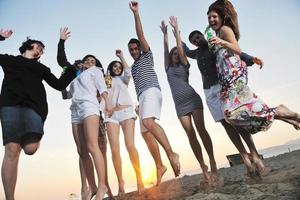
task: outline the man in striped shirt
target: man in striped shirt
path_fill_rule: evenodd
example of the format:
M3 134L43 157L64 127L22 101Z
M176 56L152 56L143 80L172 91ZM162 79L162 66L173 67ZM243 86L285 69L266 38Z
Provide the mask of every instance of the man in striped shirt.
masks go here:
M167 169L163 164L161 158L157 141L162 145L167 155L176 177L180 174L180 169L179 156L173 150L163 129L155 120L160 118L162 99L161 91L156 73L154 70L153 56L149 46L144 36L141 22L139 14L139 9L138 2L132 0L129 4L130 8L134 15L136 32L138 39L131 39L128 44L129 51L134 61L132 68L132 74L139 103L139 115L142 135L155 162L157 170L157 185L160 184L163 175Z

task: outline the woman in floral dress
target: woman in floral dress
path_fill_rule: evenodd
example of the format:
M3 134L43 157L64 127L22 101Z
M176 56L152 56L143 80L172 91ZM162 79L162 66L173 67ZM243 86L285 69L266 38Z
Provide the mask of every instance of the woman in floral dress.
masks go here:
M274 119L279 119L293 125L298 131L299 127L300 118L299 114L289 110L286 106L282 105L272 108L268 107L256 94L251 91L247 84L248 82L247 66L241 60L238 55L239 55L241 51L237 42L240 36L238 26L237 15L231 3L227 0L218 0L209 7L208 13L208 18L209 24L214 31L216 31L217 36L212 38L209 42L215 45L215 49L217 62L217 70L220 83L222 85L221 96L225 117L228 122L243 129L244 130L253 134L258 132L267 130L271 125Z
M247 84L248 82L247 66L241 60L238 55L240 55L241 51L238 44L238 40L240 36L238 25L237 14L232 4L227 0L218 0L211 4L207 13L210 27L216 32L216 36L208 40L213 46L212 50L216 53L216 64L219 81L222 87L221 92L221 100L226 121L234 126L240 132L250 133L253 134L262 131L268 130L274 120L277 119L284 121L294 126L296 130L300 130L300 118L299 114L289 110L286 106L282 105L272 108L268 107L255 93L253 93ZM252 162L244 162L251 178L256 175L261 175L264 170L264 165L261 159L257 156L252 158Z

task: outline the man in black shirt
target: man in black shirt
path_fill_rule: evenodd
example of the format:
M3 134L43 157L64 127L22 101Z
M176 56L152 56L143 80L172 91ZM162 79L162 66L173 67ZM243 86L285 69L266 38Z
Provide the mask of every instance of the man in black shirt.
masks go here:
M0 101L0 116L2 128L3 144L5 147L5 153L2 165L2 178L6 200L14 200L14 193L16 184L18 163L20 153L22 149L28 155L33 155L37 150L44 132L43 127L48 111L45 88L42 82L44 80L53 88L60 91L66 88L71 81L76 77L76 71L74 67L70 66L62 76L58 79L51 73L50 69L37 61L43 53L44 45L41 41L35 40L27 39L19 49L21 55L15 56L4 54L0 54L0 63L4 73L4 77L1 90ZM11 30L4 31L0 30L0 41L10 37L13 34Z

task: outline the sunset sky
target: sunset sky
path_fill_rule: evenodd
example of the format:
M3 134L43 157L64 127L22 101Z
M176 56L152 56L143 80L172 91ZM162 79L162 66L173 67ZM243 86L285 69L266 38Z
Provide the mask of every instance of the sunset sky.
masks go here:
M130 38L136 37L135 32L133 15L129 8L127 0L112 0L108 1L94 0L81 1L77 0L28 0L24 1L10 0L0 0L0 28L14 30L12 37L5 41L0 43L0 53L19 55L18 48L27 36L43 41L46 47L41 62L51 68L52 72L58 76L62 72L56 61L56 54L60 27L68 26L71 31L71 37L66 43L66 51L68 58L71 62L82 57L87 54L93 54L97 56L105 67L113 60L117 59L114 54L116 48L124 49L125 57L130 65L133 61L127 50L127 43ZM232 0L238 13L241 36L239 43L243 51L262 58L266 64L262 70L255 66L249 68L249 87L271 107L283 103L299 113L300 85L299 73L300 61L300 0L258 0L244 1ZM60 92L56 91L45 84L46 88L49 107L49 114L44 127L45 132L39 151L33 156L26 156L22 153L19 165L19 173L16 191L16 199L45 200L65 200L70 193L80 193L80 183L78 165L78 157L71 131L70 114L69 106L71 102L62 100ZM163 61L163 37L159 26L162 19L168 21L169 16L173 15L177 16L183 40L192 48L187 39L190 32L196 29L203 31L207 24L207 8L214 1L210 0L191 0L187 1L171 0L140 0L140 14L143 25L145 36L154 54L155 69L157 73L162 90L163 98L162 115L159 124L164 128L174 150L179 153L183 174L200 169L188 143L186 135L177 118L170 90L164 70ZM227 163L226 155L238 152L227 136L221 125L214 122L205 104L201 77L195 61L190 60L191 65L190 74L190 83L203 99L206 128L211 136L218 165L222 166ZM258 149L284 144L290 140L299 139L300 135L292 127L281 122L276 121L269 131L255 134L254 139ZM140 155L141 167L145 183L150 184L155 181L155 167L154 162L139 131L139 124L136 122L136 145ZM122 136L120 138L122 147L123 171L127 191L136 189L134 172L127 154ZM117 181L111 160L110 149L108 149L109 171L110 183L113 189L113 193L117 194ZM173 173L163 149L161 149L163 160L168 170L163 180L173 178ZM133 82L129 87L133 100L137 103ZM169 27L170 47L175 46L175 40ZM0 183L0 200L4 200L4 190ZM3 71L0 69L0 80L3 80ZM0 149L1 160L4 153L4 148ZM206 164L208 162L205 150L204 151Z

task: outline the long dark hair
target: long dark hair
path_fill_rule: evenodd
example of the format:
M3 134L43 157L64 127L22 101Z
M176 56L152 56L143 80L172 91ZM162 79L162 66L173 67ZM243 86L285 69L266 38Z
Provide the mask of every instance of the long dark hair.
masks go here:
M122 75L123 71L123 64L119 61L112 61L108 66L107 71L109 71L111 76L114 77L114 76L118 76ZM113 66L117 63L119 63L121 66L121 73L118 75L115 74L113 70Z
M222 24L230 27L233 31L235 35L236 40L238 40L240 39L240 35L238 21L238 17L235 9L233 5L230 1L226 0L217 0L209 6L207 14L208 14L212 11L216 11L222 20Z

